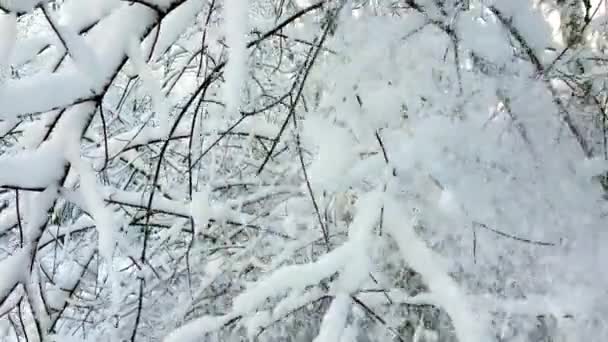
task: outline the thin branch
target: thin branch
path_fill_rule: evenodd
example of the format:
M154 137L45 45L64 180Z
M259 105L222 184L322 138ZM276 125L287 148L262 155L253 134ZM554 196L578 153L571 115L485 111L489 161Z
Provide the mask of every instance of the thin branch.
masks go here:
M555 243L539 241L519 237L500 231L490 227L483 223L474 221L472 225L483 228L496 234L500 236L521 242L531 244L542 246L553 246L557 245Z
M589 159L592 155L592 150L582 133L575 124L569 112L550 82L550 80L545 77L545 70L542 64L532 48L527 42L521 33L503 13L499 9L494 6L490 6L489 9L509 32L513 38L517 41L528 57L536 70L537 76L541 78L547 88L550 92L562 118L568 128L575 138L584 154Z
M566 46L550 64L546 67L544 71L544 75L547 76L554 67L563 57L575 44L574 41ZM589 18L589 12L590 8L586 6L585 23L578 34L582 36L594 17L595 17L605 0L601 0L591 16Z
M24 244L23 231L20 209L19 190L15 189L15 203L17 219L19 231L19 242L20 248L23 248Z
M339 11L335 11L337 12L331 15L326 25L318 44L314 44L317 46L303 74L298 91L287 116L284 121L279 131L275 137L270 149L262 163L257 171L258 176L261 173L273 154L285 130L290 119L295 113L297 105L300 100L301 99L306 81L323 45L332 26L337 16Z

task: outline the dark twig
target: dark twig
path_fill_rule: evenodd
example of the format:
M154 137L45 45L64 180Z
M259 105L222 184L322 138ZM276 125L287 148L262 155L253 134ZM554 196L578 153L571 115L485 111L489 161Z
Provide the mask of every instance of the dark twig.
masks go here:
M109 150L108 145L107 130L107 126L106 121L103 110L103 105L101 100L100 99L99 106L99 110L102 127L104 146L104 163L100 171L105 171L108 165L109 161Z
M542 246L555 246L555 243L547 242L532 240L525 238L518 237L501 231L497 230L486 225L486 224L474 221L472 225L483 228L496 234L500 236L521 242L526 243Z
M329 233L327 227L324 222L320 213L319 207L312 188L308 175L304 161L299 133L297 131L297 121L294 114L292 120L296 130L296 136L295 134L297 152L307 188L321 229L325 243L326 249L328 253L330 250Z
M351 299L364 310L365 313L376 321L380 323L397 338L400 342L405 342L405 339L400 335L398 331L393 328L394 327L389 326L385 319L378 314L374 311L367 305L354 295L350 295Z
M23 233L22 221L21 218L20 209L19 190L15 189L15 203L17 219L18 226L19 230L19 234L20 248L23 248L24 244Z

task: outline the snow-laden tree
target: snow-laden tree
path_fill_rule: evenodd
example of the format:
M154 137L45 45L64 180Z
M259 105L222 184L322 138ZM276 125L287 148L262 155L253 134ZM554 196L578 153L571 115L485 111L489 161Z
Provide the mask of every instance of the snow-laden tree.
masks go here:
M602 269L606 246L604 183L606 171L605 14L605 1L453 0L297 1L287 0L0 0L0 287L0 341L416 341L604 341L608 335L608 277Z

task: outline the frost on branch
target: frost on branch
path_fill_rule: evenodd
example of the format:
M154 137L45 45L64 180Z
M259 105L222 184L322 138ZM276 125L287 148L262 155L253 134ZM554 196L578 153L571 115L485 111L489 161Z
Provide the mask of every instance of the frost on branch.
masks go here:
M448 0L366 1L114 0L0 1L0 336L9 342L24 341L375 341L431 342L603 341L608 334L606 292L608 277L600 271L606 258L607 158L605 6L597 2L523 0L465 1ZM581 19L585 32L572 32L572 21Z

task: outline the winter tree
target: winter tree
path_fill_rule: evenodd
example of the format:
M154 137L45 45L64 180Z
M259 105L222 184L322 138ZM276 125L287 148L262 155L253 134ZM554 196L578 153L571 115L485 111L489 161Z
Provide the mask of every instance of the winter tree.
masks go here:
M608 2L601 0L0 0L0 341L316 341L490 342L495 341L605 341L608 336L608 277L601 267L608 256L606 227L608 178L607 53Z

